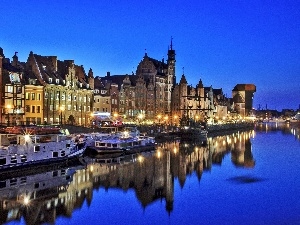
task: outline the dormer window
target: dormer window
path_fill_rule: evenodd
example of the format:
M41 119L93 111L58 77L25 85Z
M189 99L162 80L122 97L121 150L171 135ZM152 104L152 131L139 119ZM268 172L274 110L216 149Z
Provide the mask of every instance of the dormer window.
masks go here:
M46 69L46 66L42 64L43 71L44 70Z
M82 88L82 83L80 83L80 88Z
M49 83L52 83L52 78L49 78Z
M89 84L86 84L86 87L89 88Z
M59 84L59 79L56 79L56 84Z
M66 83L66 81L64 79L63 82L64 86Z

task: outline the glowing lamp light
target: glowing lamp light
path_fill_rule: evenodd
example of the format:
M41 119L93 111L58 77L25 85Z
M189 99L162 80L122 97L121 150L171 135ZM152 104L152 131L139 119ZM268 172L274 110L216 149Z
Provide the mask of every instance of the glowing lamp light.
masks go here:
M30 140L30 136L31 135L27 134L25 135L24 136L25 142L28 142Z

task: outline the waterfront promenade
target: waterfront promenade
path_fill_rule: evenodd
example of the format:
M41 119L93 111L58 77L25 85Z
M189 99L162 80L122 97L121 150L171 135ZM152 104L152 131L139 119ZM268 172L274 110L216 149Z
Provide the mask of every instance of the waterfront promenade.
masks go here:
M221 124L209 125L207 126L208 136L213 136L227 134L231 132L234 132L238 130L244 130L253 129L255 125L255 123L251 122L242 122L238 123L233 123ZM140 132L148 135L158 137L163 136L161 137L169 138L167 137L180 129L176 126L164 125L137 125L138 128ZM78 126L73 126L67 125L62 128L66 128L71 134L78 133L82 133L103 132L107 132L108 128L89 128Z

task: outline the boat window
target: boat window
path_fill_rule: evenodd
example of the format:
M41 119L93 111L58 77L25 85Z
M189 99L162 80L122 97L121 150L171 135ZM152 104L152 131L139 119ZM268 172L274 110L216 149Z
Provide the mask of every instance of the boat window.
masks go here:
M40 150L40 146L38 145L36 146L34 146L34 152L39 152Z
M107 147L111 147L111 143L107 143Z
M61 155L62 157L66 155L65 152L66 151L61 151Z
M26 162L27 161L27 157L25 155L21 155L21 162Z
M99 147L100 146L105 146L105 143L100 143Z
M35 189L39 188L39 183L35 183L34 186Z
M53 152L53 158L59 157L58 156L58 152Z
M15 156L12 156L11 159L11 164L16 164L17 162L17 160Z
M0 181L0 189L3 188L7 187L6 186L6 182L7 181L4 180Z
M16 178L12 178L11 180L10 178L10 186L15 186L17 183L17 179Z
M6 163L6 158L0 158L0 165L5 165Z
M116 142L115 144L112 144L112 147L117 147L117 146Z
M20 180L20 184L26 184L27 178L28 177L21 177Z
M66 146L67 148L70 147L70 143L67 143Z
M53 171L52 177L53 176L54 177L58 176L58 171Z
M66 170L62 169L64 170L61 170L61 175L65 175L66 174Z

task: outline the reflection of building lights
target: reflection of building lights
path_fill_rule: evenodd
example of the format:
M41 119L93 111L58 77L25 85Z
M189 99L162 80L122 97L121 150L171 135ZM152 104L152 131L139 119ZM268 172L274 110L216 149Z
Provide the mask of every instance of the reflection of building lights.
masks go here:
M143 156L139 155L138 158L138 160L141 164L143 162L144 158Z
M93 172L94 166L93 168L93 164L90 168L90 171Z
M195 151L198 152L199 148L198 150L198 147L195 147Z
M30 200L28 196L25 196L23 201L24 205L28 205L30 202Z
M175 146L173 150L174 154L178 153L177 152L177 148Z
M160 158L161 156L161 152L159 150L157 153L157 157Z

